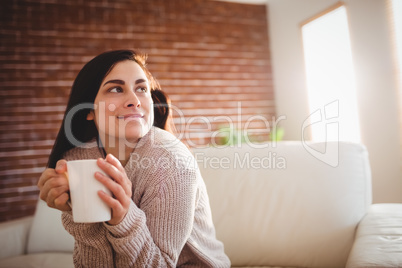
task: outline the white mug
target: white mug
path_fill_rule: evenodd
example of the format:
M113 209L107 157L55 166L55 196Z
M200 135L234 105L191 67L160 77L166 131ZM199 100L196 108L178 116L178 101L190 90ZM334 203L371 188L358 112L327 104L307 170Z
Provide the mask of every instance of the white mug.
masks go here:
M94 176L95 172L100 172L105 174L98 166L95 159L90 159L88 160L79 160L67 161L67 169L69 184L73 218L74 222L80 223L99 222L109 221L111 218L111 210L109 206L98 196L98 191L101 190L110 195L112 193L100 182Z

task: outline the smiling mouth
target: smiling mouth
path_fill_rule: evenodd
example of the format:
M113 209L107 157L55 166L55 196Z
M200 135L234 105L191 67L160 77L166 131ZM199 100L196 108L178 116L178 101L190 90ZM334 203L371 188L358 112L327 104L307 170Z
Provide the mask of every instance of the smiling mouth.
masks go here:
M131 114L127 115L117 116L118 119L129 120L135 120L142 119L144 116L141 114Z

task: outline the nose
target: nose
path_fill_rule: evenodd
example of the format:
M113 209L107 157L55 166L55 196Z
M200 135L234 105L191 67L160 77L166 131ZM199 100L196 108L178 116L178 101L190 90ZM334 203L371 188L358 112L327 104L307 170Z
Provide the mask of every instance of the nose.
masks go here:
M134 92L128 97L128 98L126 102L126 103L125 107L130 108L135 108L133 107L139 108L141 105L141 103L139 99Z

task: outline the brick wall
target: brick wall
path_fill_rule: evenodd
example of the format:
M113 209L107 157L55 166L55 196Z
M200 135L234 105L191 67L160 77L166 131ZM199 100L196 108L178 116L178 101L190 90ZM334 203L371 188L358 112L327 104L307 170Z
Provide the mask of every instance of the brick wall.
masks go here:
M264 126L262 120L249 120L256 115L271 119L274 114L274 108L266 13L266 7L262 5L250 5L202 0L68 0L8 0L2 2L0 12L0 222L33 214L38 196L37 181L45 166L63 115L70 88L75 77L84 64L96 55L106 50L126 48L137 48L149 54L148 67L171 97L175 110L175 122L179 137L191 146L211 143L211 136L219 127L228 123L228 117L237 128L242 128L249 121L249 128L260 128ZM267 139L267 133L256 136L262 140ZM228 116L225 120L216 116Z

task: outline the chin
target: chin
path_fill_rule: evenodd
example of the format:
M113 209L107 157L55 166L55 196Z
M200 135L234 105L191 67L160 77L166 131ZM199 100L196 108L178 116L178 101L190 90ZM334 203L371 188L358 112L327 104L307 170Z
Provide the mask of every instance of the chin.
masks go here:
M139 127L138 126L133 129L126 129L125 134L125 138L130 141L137 140L141 138L147 134L149 132L150 128L149 126L143 126L143 125Z

